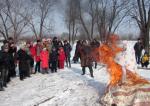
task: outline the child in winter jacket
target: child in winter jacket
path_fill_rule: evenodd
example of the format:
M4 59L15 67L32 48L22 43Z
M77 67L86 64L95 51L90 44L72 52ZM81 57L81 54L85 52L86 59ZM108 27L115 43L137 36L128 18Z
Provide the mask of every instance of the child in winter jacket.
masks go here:
M43 75L44 73L48 73L49 63L49 53L47 49L45 48L44 47L40 54L41 66Z
M51 69L52 74L53 72L57 72L57 68L58 60L58 50L57 52L56 48L53 47L51 52L50 55L50 63L51 67L50 65Z
M145 66L147 68L149 64L149 60L148 53L145 52L141 59L141 64L143 68Z
M61 46L59 49L59 54L58 58L59 64L59 69L64 69L65 56L65 53L63 48Z

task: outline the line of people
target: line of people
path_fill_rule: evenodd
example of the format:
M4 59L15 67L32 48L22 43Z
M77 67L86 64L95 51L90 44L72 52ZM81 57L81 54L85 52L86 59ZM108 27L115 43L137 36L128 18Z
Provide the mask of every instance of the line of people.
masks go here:
M51 69L51 72L57 72L57 68L62 69L64 69L65 60L66 62L67 67L71 67L71 64L70 59L71 55L70 53L72 49L72 48L68 41L66 40L62 42L63 41L59 41L57 37L54 37L53 40L49 39L37 40L36 44L35 46L32 42L28 42L19 44L20 48L17 52L17 48L15 45L13 41L13 38L9 38L9 39L4 41L0 53L0 91L3 91L5 86L6 87L7 87L7 83L10 82L11 77L16 77L16 71L15 71L17 64L19 69L19 74L20 80L24 80L26 77L30 77L30 74L35 74L38 72L43 74L48 73L49 73L49 69ZM36 63L35 66L34 68L34 63Z

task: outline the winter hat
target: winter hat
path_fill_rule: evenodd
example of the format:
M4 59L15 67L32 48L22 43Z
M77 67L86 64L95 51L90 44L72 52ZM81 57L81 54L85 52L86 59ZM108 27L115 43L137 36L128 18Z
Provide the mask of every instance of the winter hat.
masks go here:
M44 46L43 51L46 51L48 49L45 47Z
M46 42L46 39L44 38L43 37L42 42Z
M7 40L5 40L4 39L3 44L9 43Z
M37 40L37 44L39 42L41 42L41 40Z
M26 42L22 42L20 45L20 49L25 49L26 47Z

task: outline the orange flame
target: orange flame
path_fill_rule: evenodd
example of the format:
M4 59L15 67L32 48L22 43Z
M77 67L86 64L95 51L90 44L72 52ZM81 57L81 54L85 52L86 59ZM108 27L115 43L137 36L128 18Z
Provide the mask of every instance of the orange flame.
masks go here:
M122 80L123 74L122 66L119 64L114 60L116 55L120 52L124 50L124 49L117 46L117 42L119 39L120 38L116 35L111 35L109 38L109 42L106 44L102 44L99 48L98 50L99 54L99 59L98 57L99 62L100 62L107 65L107 68L110 75L110 82L108 86L112 86L111 87L118 85L118 84L122 84ZM144 84L149 83L146 79L142 78L136 74L127 69L126 70L126 82L128 83L125 83L129 85Z

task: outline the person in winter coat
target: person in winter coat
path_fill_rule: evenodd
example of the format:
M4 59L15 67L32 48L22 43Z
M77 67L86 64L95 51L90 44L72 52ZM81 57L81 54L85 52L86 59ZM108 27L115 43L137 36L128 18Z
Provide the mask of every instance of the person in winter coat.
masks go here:
M94 66L96 70L97 66L97 62L99 57L99 53L97 49L99 48L100 44L96 39L92 39L94 40L91 42L92 51L94 51L93 54L93 55L95 66Z
M80 57L81 57L80 51L81 45L81 41L79 41L81 40L77 41L75 52L73 59L74 63L78 62Z
M30 60L28 61L30 68L30 74L35 71L33 71L34 65L34 61L35 51L35 47L33 47L31 42L27 42L26 45L27 46L26 51L29 56L30 56Z
M149 57L147 52L145 52L141 59L141 66L144 67L145 66L147 68L149 64Z
M35 72L34 67L34 61L36 54L36 49L34 45L33 46L33 42L30 42L29 49L31 57L32 57L30 62L31 70L32 73Z
M53 72L57 72L57 68L58 56L58 50L57 52L56 48L52 48L52 50L50 54L50 63L51 67L50 65L51 69L52 74Z
M4 47L7 46L9 47L9 43L6 39L5 41L4 39L3 44L1 47L1 50L4 51Z
M8 40L4 40L3 43L2 48L1 46L1 51L5 52L4 51L4 48L7 47L8 47L9 52L8 50L10 60L10 64L8 65L10 65L8 73L7 82L10 82L10 78L13 77L17 76L16 75L15 66L15 58L16 50L17 50L12 41L11 40L11 45L10 42Z
M6 40L3 41L3 45L1 46L1 52L2 52L2 55L6 51L4 50L7 47L9 51L9 42ZM8 68L7 82L10 82L10 80L12 76L12 74L11 74L12 71L11 70L12 68L10 67ZM11 65L11 62L14 61L13 58L11 58L10 53L7 52L7 54L9 54L9 58L10 58L9 60L10 64L9 65ZM12 59L10 60L10 59ZM4 58L4 57L3 58Z
M84 40L82 43L82 49L80 50L81 56L81 65L83 73L81 74L84 75L85 73L85 68L88 67L92 78L93 76L94 78L93 73L93 67L92 69L93 61L92 50L90 45L89 45L87 41Z
M45 48L44 47L40 54L41 65L42 71L43 74L48 73L49 63L49 53L47 49Z
M4 91L4 88L2 87L7 87L7 81L9 76L8 76L10 65L10 61L11 57L10 59L10 54L8 53L9 49L8 45L6 46L7 45L3 46L3 50L0 51L0 91Z
M58 41L58 49L64 46L62 42L63 41Z
M11 37L8 38L9 46L9 53L11 57L11 64L10 62L11 68L9 70L8 76L12 77L16 77L16 69L15 71L16 65L16 58L17 48L14 43L14 39ZM8 81L9 83L9 80Z
M70 44L66 39L64 42L64 49L66 60L67 68L69 64L69 67L71 67L71 63L70 60L71 54L70 53L72 49L71 45Z
M49 50L48 48L49 52L49 54L52 50L52 43L51 39L47 39L48 43Z
M137 64L140 64L141 56L142 51L143 47L142 43L140 38L139 38L137 43L134 45L135 55L136 60Z
M17 53L17 60L19 61L18 66L19 64L19 70L20 80L24 80L26 77L30 77L30 65L28 61L29 61L31 57L27 54L26 48L25 44L23 44L20 49Z
M59 63L59 69L64 69L65 56L65 53L63 48L61 47L60 46L59 51L58 61Z
M36 57L35 55L36 60L35 71L36 74L37 70L40 74L40 67L41 69L40 64L40 60L41 62L40 58L40 54L42 49L41 42L40 40L37 40L37 43L35 47L36 53Z
M56 37L54 37L52 41L52 49L53 47L56 48L57 52L58 50L58 38Z

